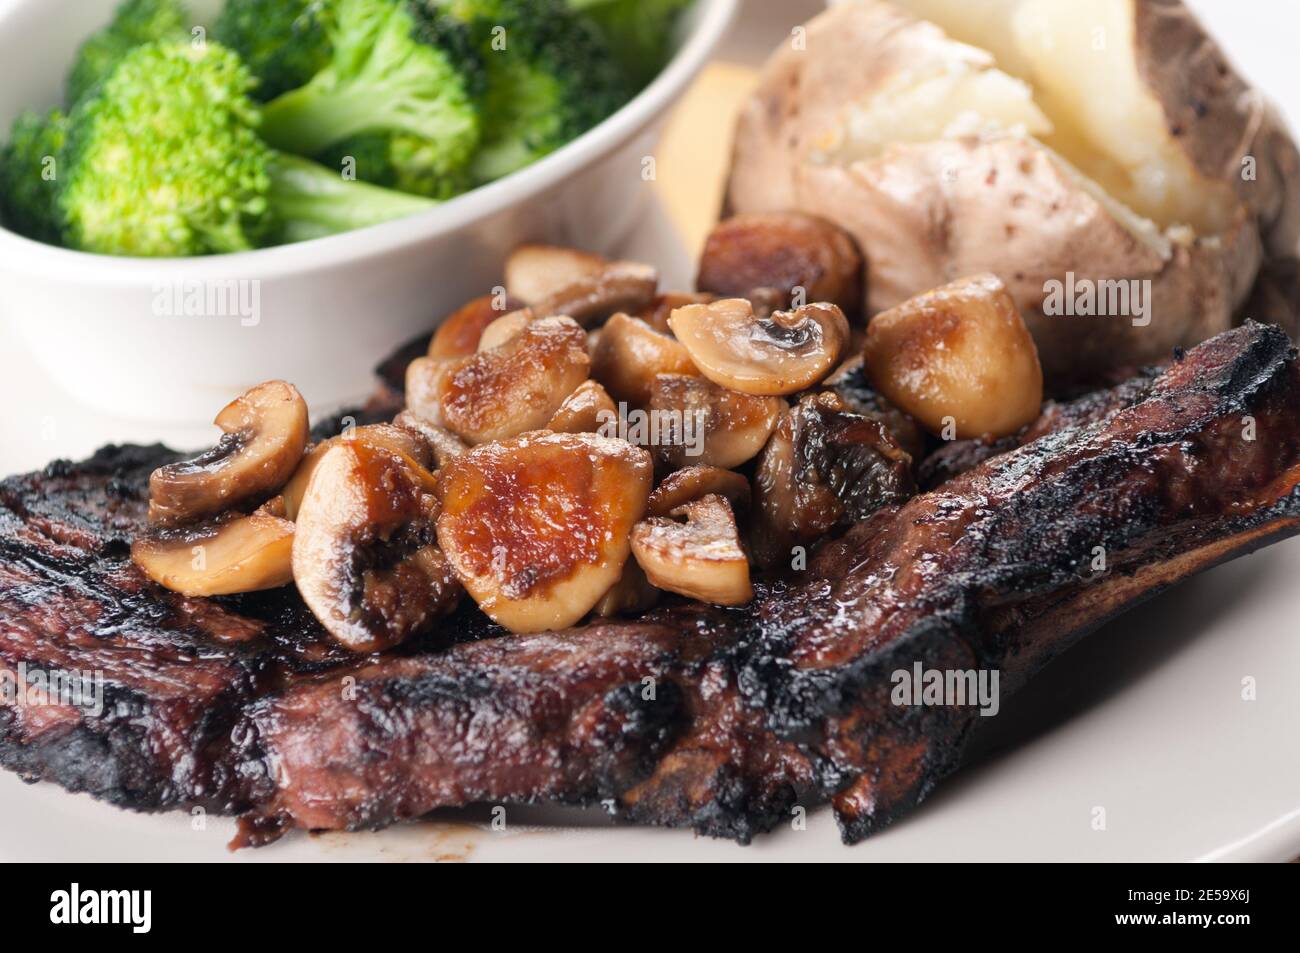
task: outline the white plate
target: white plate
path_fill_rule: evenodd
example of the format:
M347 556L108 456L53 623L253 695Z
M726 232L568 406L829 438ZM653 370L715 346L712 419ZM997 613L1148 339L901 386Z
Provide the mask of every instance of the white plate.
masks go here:
M47 785L25 786L14 775L0 773L0 860L340 861L505 860L878 861L917 860L1288 860L1300 854L1300 599L1292 580L1300 577L1300 541L1294 540L1220 567L1155 599L1085 640L1003 705L967 766L941 786L931 800L882 834L852 848L842 847L828 810L813 810L804 831L788 825L747 848L696 838L688 832L614 827L598 813L507 807L505 831L492 831L486 811L440 813L437 819L373 834L292 835L266 849L228 854L224 846L234 830L228 819L133 815ZM10 409L0 447L0 473L29 469L56 455L82 455L107 439L165 439L190 444L204 435L162 433L103 418L49 396L49 390L0 331L0 405ZM1291 48L1300 17L1282 1L1252 3L1246 16L1237 0L1195 3L1249 75L1281 98L1294 123L1300 112ZM690 278L691 266L663 217L653 217L625 254L660 263L670 283ZM785 29L775 19L756 26L752 18L738 34L772 37ZM749 0L745 15L759 19L782 6L771 0ZM1257 700L1242 700L1244 678L1255 679ZM1105 809L1106 830L1094 830L1095 808Z

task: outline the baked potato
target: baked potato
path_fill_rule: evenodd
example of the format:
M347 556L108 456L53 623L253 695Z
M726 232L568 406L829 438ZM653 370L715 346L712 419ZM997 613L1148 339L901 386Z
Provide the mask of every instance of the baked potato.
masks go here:
M1057 388L1093 379L1108 368L1165 358L1173 346L1193 344L1226 328L1242 315L1261 267L1295 257L1300 236L1300 155L1275 110L1239 76L1180 0L936 0L857 0L833 5L772 56L738 122L727 202L731 214L794 209L820 216L849 231L867 259L866 314L874 315L926 290L975 273L992 272L1009 287L1039 347L1048 384Z

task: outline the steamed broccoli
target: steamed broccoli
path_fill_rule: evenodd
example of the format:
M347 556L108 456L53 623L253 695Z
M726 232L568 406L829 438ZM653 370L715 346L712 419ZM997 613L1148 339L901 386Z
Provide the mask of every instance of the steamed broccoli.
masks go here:
M156 40L179 39L188 35L187 12L179 0L125 0L117 10L111 22L84 42L78 52L67 81L66 99L70 107L82 99L95 85L107 76L124 56L136 47Z
M690 0L568 0L569 6L592 20L609 43L629 80L636 89L643 87L661 70L669 57L676 22L681 12L690 5Z
M58 185L58 158L66 138L66 117L59 109L44 115L28 112L20 115L12 126L9 143L0 152L0 221L11 230L36 240L54 243L60 241L62 229L56 200Z
M483 112L485 118L484 143L472 166L479 182L491 181L525 166L564 145L606 117L626 101L629 91L609 46L586 19L573 13L562 0L442 0L442 6L472 29L487 66L487 84Z
M474 185L468 165L456 170L445 169L441 161L441 150L439 145L426 139L403 133L364 133L343 141L314 158L331 169L349 168L345 163L350 159L357 178L373 184L435 199L448 200L470 188Z
M406 156L420 159L422 173L439 181L461 177L479 142L479 117L475 99L481 83L481 65L464 26L443 15L431 0L336 0L334 21L329 33L333 54L332 62L306 85L282 95L266 106L263 134L272 146L310 156L364 133L399 134L418 140L406 146Z
M268 195L275 224L275 243L290 243L337 234L401 218L436 207L437 202L362 182L345 180L342 176L312 161L294 156L273 153L268 166L272 185Z
M333 53L329 35L333 14L334 0L225 0L225 4L213 28L212 38L237 52L260 82L254 92L255 98L266 102L307 83L330 63Z
M260 81L253 96L265 102L308 83L332 62L333 48L330 32L337 0L228 0L214 30L214 38L235 50ZM470 186L469 175L445 169L441 146L424 138L404 133L372 132L351 136L313 157L332 169L342 169L346 159L352 159L358 179L430 198L447 199Z
M65 241L72 247L99 253L139 256L185 256L246 250L269 243L330 234L400 217L433 206L430 201L354 182L306 160L277 153L258 136L259 107L247 96L255 81L236 55L215 42L197 48L187 44L153 43L130 52L92 95L79 104L68 119L68 137L60 165L58 201Z

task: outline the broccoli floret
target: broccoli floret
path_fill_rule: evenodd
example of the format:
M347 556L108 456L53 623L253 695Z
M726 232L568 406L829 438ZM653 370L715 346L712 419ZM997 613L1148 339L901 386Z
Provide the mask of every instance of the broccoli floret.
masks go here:
M212 38L237 52L260 82L254 92L255 98L266 102L307 83L330 63L333 53L328 30L332 21L334 0L227 0L213 28Z
M572 9L590 18L607 40L633 88L640 89L656 76L668 60L677 19L690 4L690 0L567 0Z
M353 169L357 178L370 183L413 194L441 200L449 199L471 188L474 184L468 166L454 171L442 171L439 161L439 146L425 139L401 133L365 133L345 140L315 158L322 164L332 169Z
M70 107L81 99L99 82L107 76L125 55L138 46L157 40L181 38L189 34L188 14L179 0L126 0L118 8L111 22L84 42L79 50L68 78L66 88L66 99Z
M58 159L66 138L66 116L58 109L46 115L27 112L18 116L11 129L9 142L0 152L0 221L11 230L35 240L58 244L62 231L57 204L58 176Z
M433 180L447 180L454 185L431 189L434 195L452 189L465 170L479 142L479 116L475 98L482 82L481 63L473 48L468 30L425 0L336 0L334 24L329 33L334 53L330 64L306 85L282 95L266 106L263 135L275 147L305 155L318 155L330 147L363 133L406 136L418 141L402 148L407 159L422 162L421 173Z
M69 245L88 251L135 256L185 256L250 249L270 237L268 150L256 134L257 108L246 96L254 81L235 55L213 43L198 47L151 43L128 54L92 96L82 101L72 113L60 205L65 217Z
M228 0L214 33L216 39L235 49L261 81L254 95L266 102L306 84L331 63L333 54L331 31L337 0ZM324 150L314 158L330 168L342 168L346 159L351 159L358 178L371 183L437 199L448 199L473 185L464 158L448 164L443 145L409 133L369 132L353 135ZM437 25L447 34L442 38L452 56L466 66L466 83L481 83L481 67L471 49L468 31L443 22Z
M563 0L446 0L444 8L472 27L487 67L487 86L483 110L485 118L484 143L473 165L476 181L491 181L525 166L574 139L613 112L629 98L629 89L608 44L588 21L572 12Z
M170 43L149 44L129 53L93 94L77 106L68 120L68 138L61 163L58 200L67 244L86 251L130 256L186 256L246 250L278 241L315 237L388 220L432 207L434 202L343 179L340 175L304 159L281 155L258 136L259 108L247 95L255 81L235 53L212 41L202 47Z

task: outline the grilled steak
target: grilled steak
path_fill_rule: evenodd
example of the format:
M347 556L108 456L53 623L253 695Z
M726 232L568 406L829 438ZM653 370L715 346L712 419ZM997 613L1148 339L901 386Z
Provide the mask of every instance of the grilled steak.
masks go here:
M895 671L999 669L1005 693L1104 620L1187 575L1300 530L1300 370L1282 331L1249 323L1195 348L1106 407L981 463L905 504L886 507L817 550L806 569L757 583L754 603L739 610L672 604L633 622L608 622L560 632L508 637L468 605L422 640L381 656L351 658L331 645L292 589L219 599L187 599L149 584L128 560L127 543L143 522L147 475L174 455L162 447L107 448L81 464L62 463L0 483L0 666L101 671L108 689L104 711L11 705L0 708L0 762L23 774L144 811L202 805L244 817L242 843L259 843L289 828L373 829L445 806L480 801L602 802L634 822L683 826L743 841L781 821L797 801L832 800L846 841L858 841L915 805L955 766L979 718L974 706L901 706L891 700Z
M1016 434L998 439L971 439L948 442L926 457L918 468L917 482L923 489L931 489L993 457L1068 427L1085 426L1103 421L1112 414L1145 398L1162 368L1151 367L1140 370L1117 385L1100 389L1068 401L1049 400L1045 403L1039 416Z

